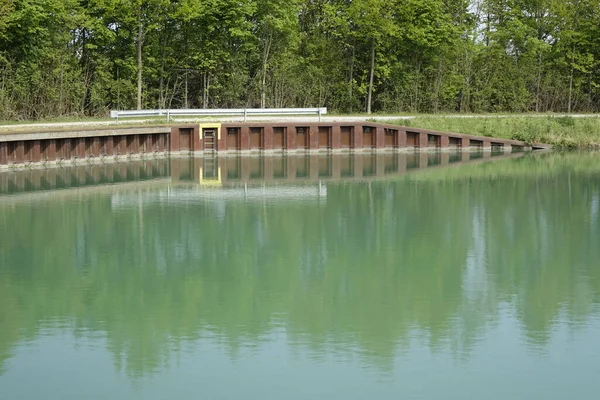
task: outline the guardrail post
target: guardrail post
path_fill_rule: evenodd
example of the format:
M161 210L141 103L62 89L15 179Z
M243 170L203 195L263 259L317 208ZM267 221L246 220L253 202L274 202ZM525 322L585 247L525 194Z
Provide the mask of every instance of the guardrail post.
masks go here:
M319 108L318 111L318 121L321 122L321 108Z
M167 110L166 115L167 113L167 123L171 122L170 121L170 110Z
M244 122L248 121L247 120L247 111L245 107L244 109Z

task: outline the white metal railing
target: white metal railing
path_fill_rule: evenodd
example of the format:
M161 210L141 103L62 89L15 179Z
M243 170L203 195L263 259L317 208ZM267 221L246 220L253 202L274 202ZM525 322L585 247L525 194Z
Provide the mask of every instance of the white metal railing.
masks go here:
M146 110L114 110L110 111L110 117L116 119L116 123L121 118L150 117L166 117L168 122L172 117L183 116L243 116L245 122L248 116L307 115L318 115L320 122L322 115L327 115L327 108L323 107L321 108L272 108L258 109L254 108L242 109L168 109Z

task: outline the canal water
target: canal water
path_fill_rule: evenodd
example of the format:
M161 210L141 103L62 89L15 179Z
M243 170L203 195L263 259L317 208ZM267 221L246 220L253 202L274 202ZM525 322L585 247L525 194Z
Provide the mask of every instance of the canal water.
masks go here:
M3 173L0 200L0 399L367 399L596 399L600 389L600 157L592 153L565 154L555 153L480 160L458 156L446 165L427 159L409 168L409 160L366 156L263 158L212 160L160 160L123 164Z

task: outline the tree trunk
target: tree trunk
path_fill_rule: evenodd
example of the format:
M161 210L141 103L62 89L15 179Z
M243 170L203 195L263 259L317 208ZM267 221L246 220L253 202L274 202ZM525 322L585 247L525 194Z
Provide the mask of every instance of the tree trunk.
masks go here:
M142 55L144 35L143 29L143 25L141 13L141 5L138 11L138 19L139 25L137 41L137 109L140 110L142 109L142 72L143 64Z
M352 49L352 54L350 63L349 84L349 112L352 113L353 111L353 77L354 73L355 53L355 47L353 44Z
M203 109L204 109L208 108L209 96L210 81L210 77L209 73L206 72L204 75L204 80L203 78L204 83L203 98Z
M574 51L575 47L574 44L572 48L571 63L571 70L569 82L568 106L568 113L570 114L572 110L572 93L573 89L574 69Z
M541 88L542 66L542 58L541 51L538 57L538 73L536 83L536 101L535 108L536 112L540 112L540 99L541 93L540 95Z
M93 72L93 67L90 61L90 57L88 52L87 45L88 34L87 29L82 29L82 41L81 52L82 50L81 63L84 83L85 85L85 91L82 102L81 107L81 113L88 116L92 115L91 105Z
M414 86L414 94L412 108L415 112L418 112L419 108L419 95L420 77L420 73L421 61L418 61L417 64L416 70L416 74Z
M465 89L462 97L460 103L460 112L471 112L470 106L471 88L472 79L472 75L473 53L469 54L469 50L467 50L466 55L466 77L464 81L464 87Z
M265 48L263 52L263 68L262 72L261 93L261 108L266 108L266 84L267 66L270 50L272 39L270 35L265 44Z
M189 108L188 100L189 96L188 91L188 71L186 68L185 73L185 80L184 99L184 108L187 109Z
M371 114L372 108L372 103L373 83L374 79L375 59L375 42L376 41L372 40L371 53L371 64L370 69L369 86L368 91L367 110L367 114Z
M260 108L266 108L266 62L263 66L263 70L261 88L261 103Z
M440 97L440 93L443 79L443 75L442 71L443 67L443 57L439 62L438 64L436 77L434 89L434 94L433 105L434 113L438 113L439 109Z
M164 41L161 41L161 62L160 67L159 90L159 108L163 109L166 108L166 91L164 83L165 62L166 56L166 45L167 39L165 34Z

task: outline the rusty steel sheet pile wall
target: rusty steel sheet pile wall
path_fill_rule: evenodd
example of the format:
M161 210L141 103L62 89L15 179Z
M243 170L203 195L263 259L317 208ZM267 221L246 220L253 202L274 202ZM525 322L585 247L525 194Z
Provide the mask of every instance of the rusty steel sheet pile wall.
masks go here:
M0 167L53 163L106 160L133 157L147 157L171 154L231 153L236 154L251 152L314 152L363 151L401 151L412 150L435 151L454 149L466 150L475 148L487 152L494 150L509 152L531 149L525 142L460 134L369 122L357 123L311 123L301 122L257 123L211 123L129 128L93 129L74 131L14 133L0 133Z
M0 133L0 166L14 166L36 164L91 161L107 159L129 158L133 156L168 154L171 127L149 127L147 128L97 129L74 131L20 133Z
M206 144L207 136L203 133L218 129L218 136L215 140L215 147L211 147L209 151L226 152L251 152L255 151L274 152L330 151L409 150L413 149L426 150L462 149L477 148L490 151L494 148L512 151L513 147L518 150L531 149L526 143L519 141L436 131L370 122L360 123L319 123L293 122L271 123L258 122L254 123L228 123L205 126L185 126L173 127L171 134L171 152L186 151L193 146L193 151L201 153L207 150ZM194 130L194 145L178 145L179 135L187 141L189 128Z

